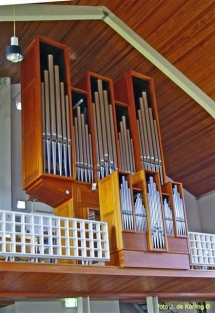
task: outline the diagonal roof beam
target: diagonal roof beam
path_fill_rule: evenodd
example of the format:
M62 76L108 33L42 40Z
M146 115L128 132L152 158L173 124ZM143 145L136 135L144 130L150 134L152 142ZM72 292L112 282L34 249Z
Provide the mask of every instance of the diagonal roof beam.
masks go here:
M72 20L102 20L104 17L104 13L103 8L98 7L94 6L87 6L65 5L45 5L37 4L39 5L30 4L25 5L16 5L15 18L16 21L39 21ZM14 21L13 6L0 6L0 22L5 21Z
M160 70L201 106L215 119L215 102L206 94L160 54L154 49L121 20L109 10L106 7L90 6L60 5L18 5L16 8L16 21L33 21L56 20L102 20L114 30L137 50ZM14 21L13 10L14 9L9 6L0 7L0 21Z
M200 105L215 119L215 102L206 94L190 80L181 72L168 61L160 54L138 35L129 27L110 11L104 8L104 12L105 16L104 21L137 50L152 63L168 77Z
M44 0L46 1L42 0L5 0L7 1L3 0L0 0L0 5L17 5L22 4L37 3L37 4L43 2L43 3L46 2L57 2L68 1L66 0Z

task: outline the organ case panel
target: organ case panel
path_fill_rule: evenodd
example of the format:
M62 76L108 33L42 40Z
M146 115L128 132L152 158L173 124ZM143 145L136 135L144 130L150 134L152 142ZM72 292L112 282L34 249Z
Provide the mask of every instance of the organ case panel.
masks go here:
M164 162L159 123L157 109L155 93L153 79L149 77L140 74L133 71L129 71L116 82L114 84L115 97L117 101L128 103L131 113L132 118L131 131L134 142L134 151L136 159L136 170L140 170L142 168L158 172L160 175L160 180L162 185L166 180L165 166Z
M116 133L116 117L113 93L113 84L111 79L89 72L88 72L75 87L87 91L89 96L88 113L90 121L90 128L92 135L93 162L95 173L94 177L96 182L118 169L118 158L119 150Z
M84 219L96 220L100 220L99 202L99 198L98 193L94 191L91 189L91 185L88 183L76 181L72 184L72 198L55 208L55 215L68 217L72 217Z
M84 77L75 87L70 88L68 47L38 36L25 53L25 60L22 64L22 93L23 111L22 115L23 137L23 187L30 195L56 208L56 214L81 218L98 219L108 222L111 256L111 265L146 267L177 268L189 268L186 220L183 201L182 187L179 183L167 184L166 179L153 80L146 76L130 71L115 83L114 87L111 79L89 72ZM91 190L94 182L99 184L99 192Z
M172 216L174 228L174 236L177 237L187 237L188 232L187 227L186 211L185 208L183 192L183 188L181 183L173 182L168 182L162 186L162 190L167 193L169 194L169 204L172 209Z
M111 258L110 265L129 267L167 268L189 269L189 255L187 243L185 238L168 238L163 205L163 196L161 189L159 175L156 171L144 170L143 169L133 174L116 171L99 181L98 184L101 220L108 223Z
M22 127L23 165L23 187L28 194L54 207L57 206L71 198L71 182L73 178L73 138L72 134L71 121L72 112L71 107L69 61L68 48L64 45L42 37L37 37L29 47L25 53L24 60L21 65L22 113ZM64 190L59 186L63 182ZM54 176L58 179L53 180ZM46 192L42 192L43 188Z
M98 186L99 190L99 194L100 212L101 220L108 223L108 232L109 236L110 252L113 253L118 251L122 249L123 245L122 238L122 217L120 209L120 200L119 181L118 172L116 171L99 181Z

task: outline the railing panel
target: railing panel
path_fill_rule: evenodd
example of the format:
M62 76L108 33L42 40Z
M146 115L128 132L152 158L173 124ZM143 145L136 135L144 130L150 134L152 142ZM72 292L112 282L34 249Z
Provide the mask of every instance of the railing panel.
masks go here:
M210 267L215 267L215 236L214 234L210 234L194 232L189 232L190 255L190 259L191 265L196 266L205 267L203 266Z
M23 213L10 211L0 211L0 257L13 257L23 259L27 258L32 259L44 258L45 259L71 259L81 261L86 264L86 263L110 261L107 224L103 222L61 217L56 216L44 215L40 216L27 213Z

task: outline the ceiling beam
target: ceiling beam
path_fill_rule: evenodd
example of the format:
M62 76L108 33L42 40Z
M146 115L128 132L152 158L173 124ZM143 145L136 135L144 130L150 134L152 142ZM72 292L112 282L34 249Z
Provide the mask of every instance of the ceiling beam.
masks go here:
M59 2L68 1L66 0L44 0L46 1L42 0L18 0L18 2L17 4L17 0L6 0L6 2L5 3L7 4L2 4L1 2L5 2L2 0L0 2L0 5L17 5L22 4L37 3L37 4L43 2L43 3L46 2Z
M27 5L17 5L15 11L15 21L44 21L67 20L102 20L104 17L104 13L103 8L92 6L86 6L64 5L38 5L31 4ZM14 21L14 15L13 6L0 6L0 22L7 21Z
M106 8L104 8L104 12L105 16L104 21L137 50L168 77L192 98L206 110L214 119L215 117L215 102L206 94L190 80L181 72L152 47L121 20L109 10Z
M54 5L18 5L16 8L16 21L33 21L56 20L102 20L113 29L130 44L169 78L200 105L215 119L215 102L181 72L168 61L121 20L109 10L105 7L91 6L87 6L65 5ZM14 21L13 9L9 6L0 7L0 21Z

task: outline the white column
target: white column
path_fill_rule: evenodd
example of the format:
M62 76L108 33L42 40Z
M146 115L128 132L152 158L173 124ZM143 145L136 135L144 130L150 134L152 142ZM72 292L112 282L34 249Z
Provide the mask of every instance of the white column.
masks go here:
M154 296L152 297L146 297L147 305L147 307L148 313L159 313L158 301L158 297L154 297Z
M12 84L11 87L11 146L11 162L12 172L11 176L12 182L11 180L12 188L12 209L16 209L18 199L19 200L27 200L29 197L22 188L22 143L21 120L21 110L16 110L16 101L21 101L21 84ZM54 214L53 208L43 203L38 201L34 203L30 201L26 201L26 207L28 212L32 212L34 207L36 213L37 208L45 213L49 213Z
M11 140L12 146L11 150L12 156L11 160L12 164L11 163L12 169L12 209L16 209L18 200L26 200L28 197L25 192L22 188L22 144L21 121L21 110L16 110L16 101L21 101L21 84L15 84L11 86L11 99L12 97L11 105L12 103L11 112L11 132L12 130Z
M77 313L90 313L90 298L88 297L80 297L79 299L78 297L78 302Z
M12 205L11 200L11 83L10 78L4 77L0 79L0 210L11 210Z

